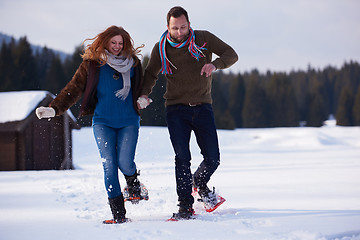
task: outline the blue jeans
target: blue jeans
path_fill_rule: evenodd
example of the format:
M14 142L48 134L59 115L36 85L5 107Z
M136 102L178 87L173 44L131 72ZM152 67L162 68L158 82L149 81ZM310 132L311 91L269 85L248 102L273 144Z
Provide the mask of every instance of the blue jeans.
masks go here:
M118 175L119 168L124 175L131 176L136 172L136 166L134 161L135 153L138 137L139 127L135 126L129 126L121 128L113 128L103 125L94 125L93 130L100 154L103 161L104 179L106 190L109 198L114 198L119 196L122 194Z
M194 200L191 194L193 180L197 187L205 187L211 176L220 164L220 155L219 151L218 140L213 112L211 104L204 104L196 106L188 106L179 104L166 107L166 118L171 141L175 152L175 172L178 198L180 207L192 207ZM197 143L203 156L203 160L193 175L190 168L191 164L191 154L189 144L192 130L194 132Z

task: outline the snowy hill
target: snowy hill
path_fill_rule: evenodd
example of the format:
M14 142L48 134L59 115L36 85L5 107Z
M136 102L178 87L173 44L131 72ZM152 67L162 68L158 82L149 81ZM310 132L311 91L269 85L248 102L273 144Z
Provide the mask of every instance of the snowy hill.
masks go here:
M315 240L360 240L360 127L339 127L329 124L321 128L283 128L261 129L240 129L233 131L218 130L221 149L221 165L210 182L210 187L214 185L227 200L215 213L205 213L199 205L195 205L198 219L178 222L165 222L177 209L177 197L175 192L174 157L166 128L148 127L141 127L136 159L138 167L141 171L140 180L149 188L150 200L135 205L126 202L127 217L131 218L133 222L119 225L103 225L101 221L111 216L103 183L103 176L101 163L91 127L73 131L73 157L76 170L70 171L46 171L0 172L0 239L52 239L56 240L75 239L79 240L118 239L231 239L258 240L262 239ZM201 156L194 140L192 138L193 170L200 163ZM122 177L121 182L123 187L125 182Z

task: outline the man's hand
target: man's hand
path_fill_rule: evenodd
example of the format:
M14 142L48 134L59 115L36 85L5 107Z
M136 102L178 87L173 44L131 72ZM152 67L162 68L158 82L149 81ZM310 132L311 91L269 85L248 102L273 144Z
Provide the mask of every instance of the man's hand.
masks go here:
M145 95L143 95L139 97L137 101L138 110L139 109L145 109L152 101L153 100L149 98Z
M210 64L205 64L201 70L201 74L202 76L205 72L205 76L207 77L211 76L212 72L216 70L216 68L213 64L209 63Z
M36 114L39 119L44 118L48 118L55 117L55 110L51 107L42 107L42 106L36 109Z

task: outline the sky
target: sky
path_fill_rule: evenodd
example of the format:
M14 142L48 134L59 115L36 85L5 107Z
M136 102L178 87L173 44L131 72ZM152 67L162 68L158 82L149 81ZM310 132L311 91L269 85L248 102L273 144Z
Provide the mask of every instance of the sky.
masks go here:
M135 42L135 46L145 45L142 51L142 55L149 55L154 45L166 29L166 15L171 7L180 5L188 11L191 27L195 30L208 30L233 47L239 56L239 61L230 68L231 72L237 73L257 69L262 72L269 71L279 71L306 70L310 64L314 68L321 69L330 65L338 68L351 60L360 62L360 1L356 0L226 0L222 1L205 0L107 0L103 1L87 0L0 0L0 32L17 38L26 36L30 43L70 53L87 38L92 38L112 25L122 26L129 32Z

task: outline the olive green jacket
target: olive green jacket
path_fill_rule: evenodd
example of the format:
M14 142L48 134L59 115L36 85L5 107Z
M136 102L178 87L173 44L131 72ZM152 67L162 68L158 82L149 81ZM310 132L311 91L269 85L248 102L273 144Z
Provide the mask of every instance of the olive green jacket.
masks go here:
M211 90L212 76L199 75L204 64L211 63L218 69L224 69L229 67L235 63L239 58L233 48L211 33L207 31L194 31L195 35L195 41L196 45L201 46L205 43L206 50L202 50L205 56L200 58L198 62L189 52L187 46L182 48L174 48L168 43L166 43L166 51L167 57L176 68L176 69L171 65L172 74L166 74L167 81L166 92L164 95L166 106L177 104L202 103L212 103ZM161 63L159 51L159 41L153 48L149 62L145 69L144 78L144 83L142 91L142 95L149 95L156 82L159 73L161 69ZM218 57L212 62L212 54L215 53Z

